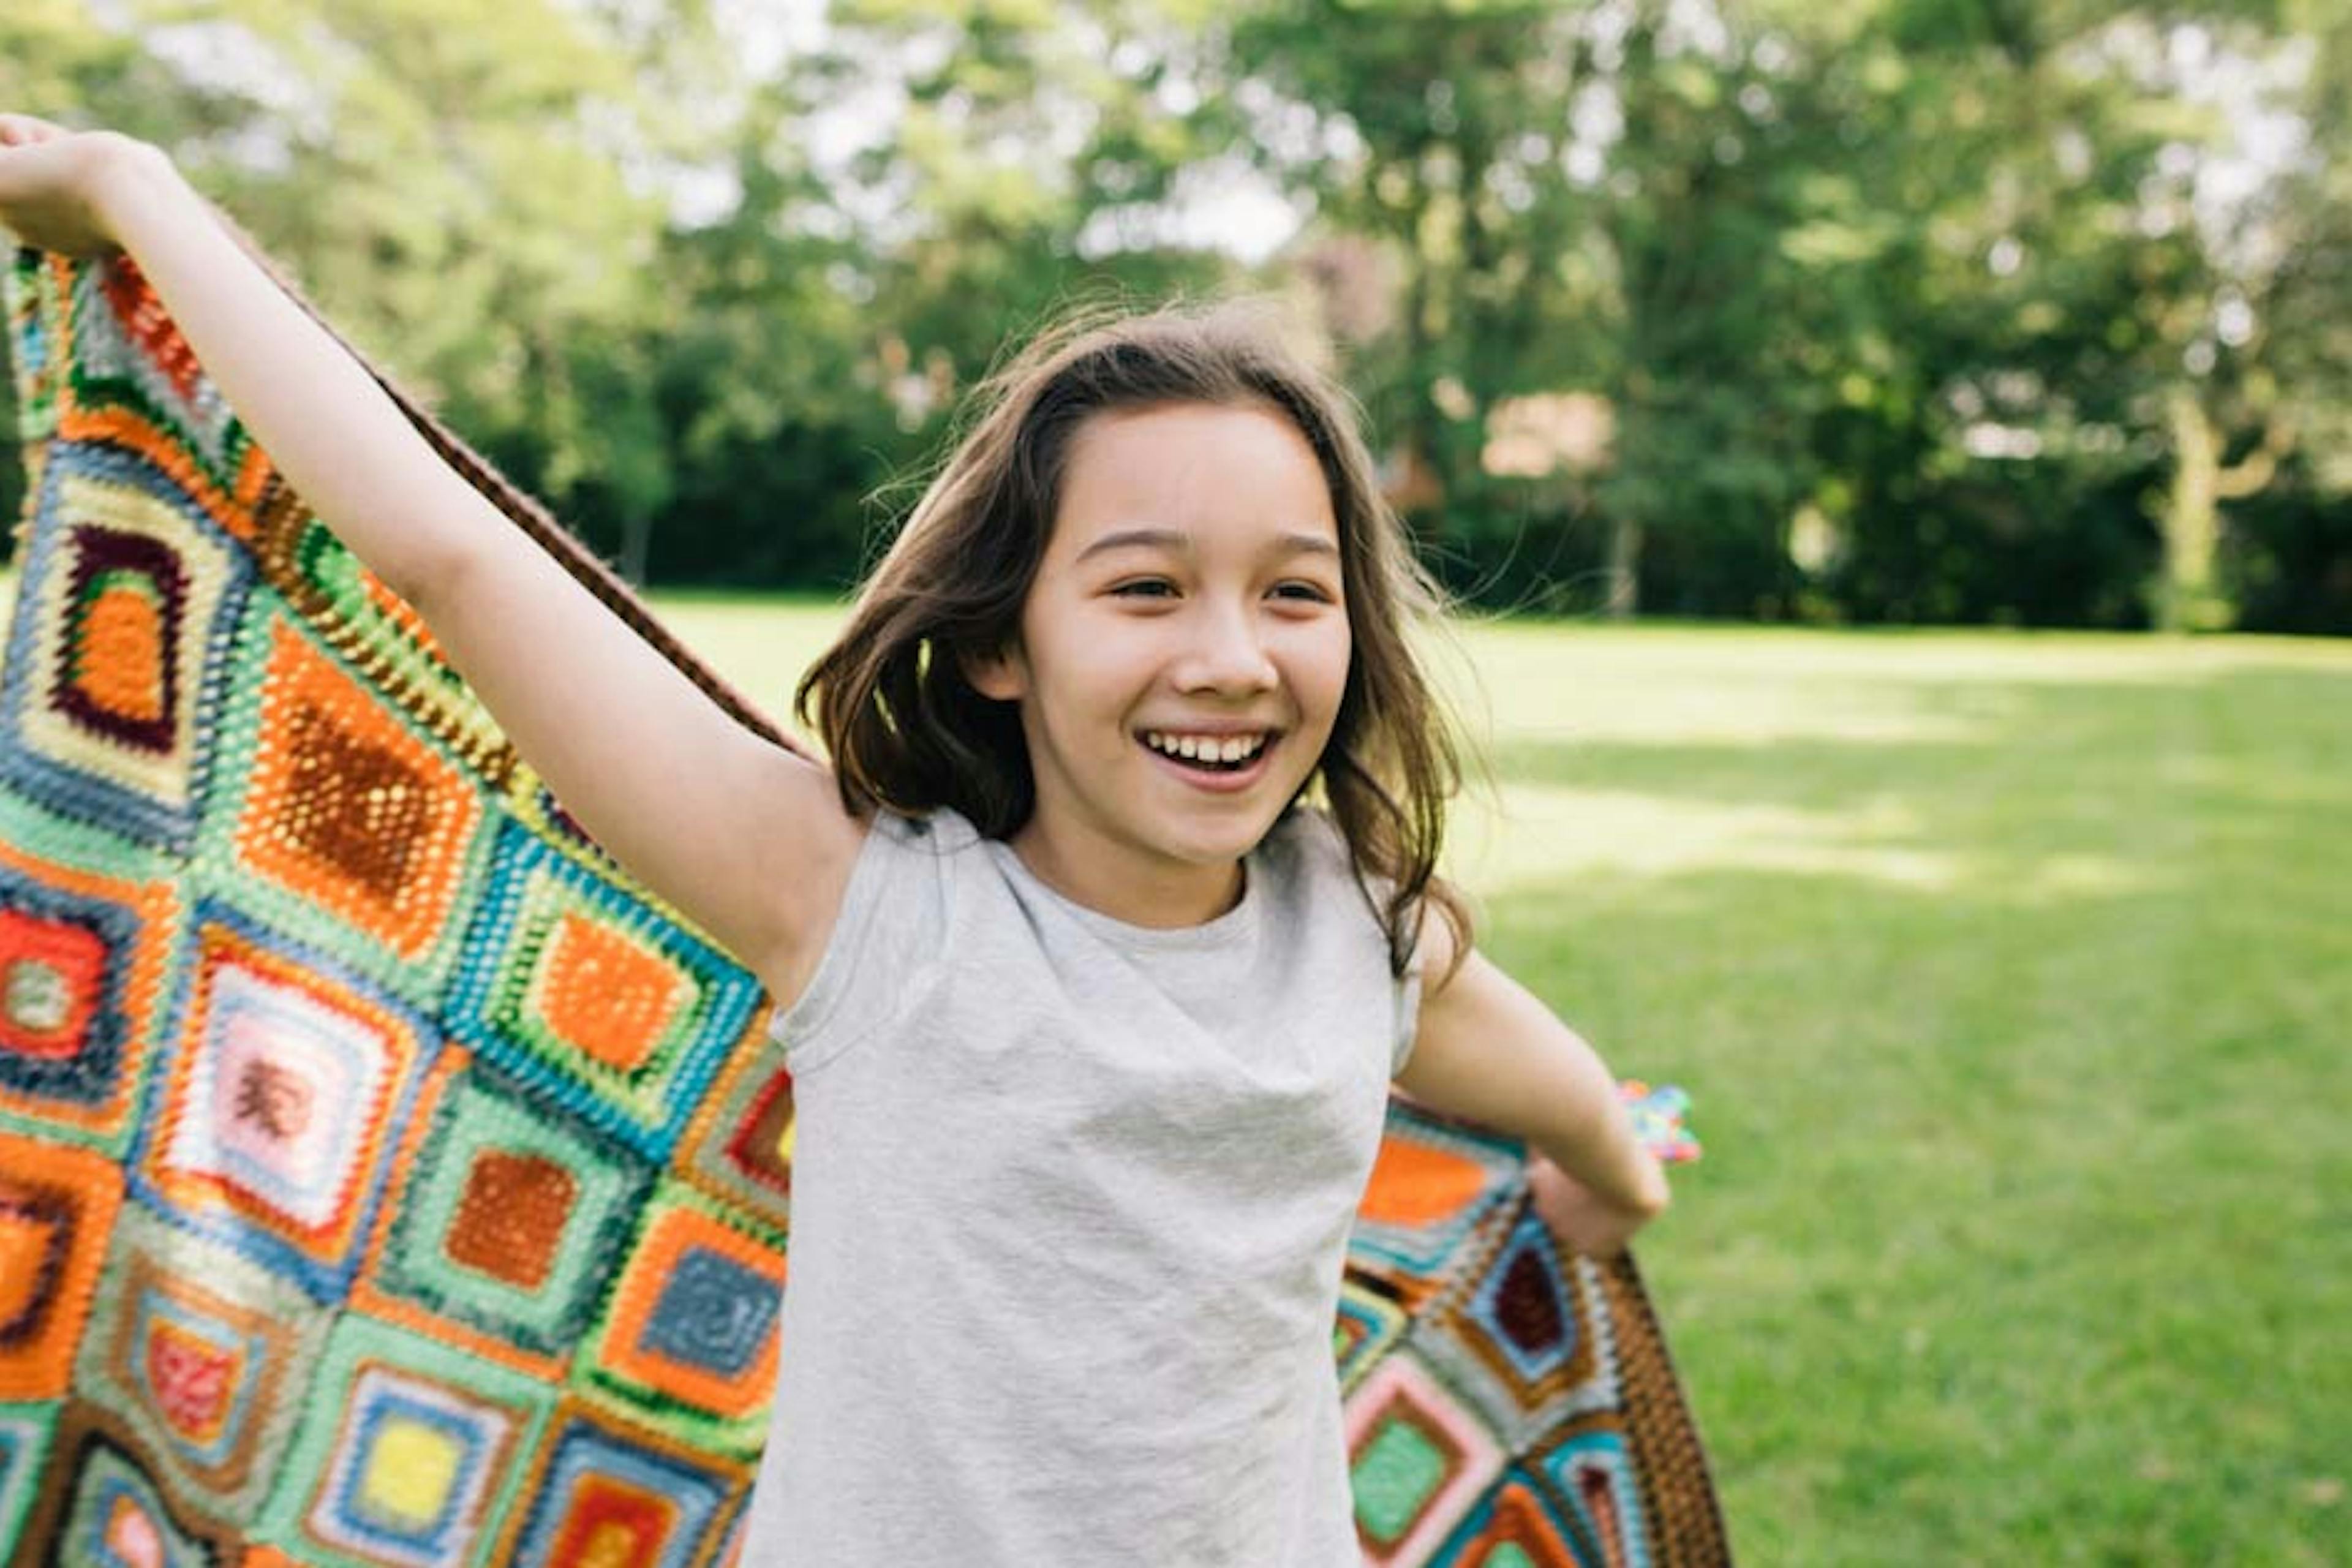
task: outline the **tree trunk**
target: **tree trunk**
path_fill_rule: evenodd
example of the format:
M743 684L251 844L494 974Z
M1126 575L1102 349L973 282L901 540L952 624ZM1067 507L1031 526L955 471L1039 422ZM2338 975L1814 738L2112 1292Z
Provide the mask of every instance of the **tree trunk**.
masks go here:
M646 585L646 574L649 544L651 516L642 509L631 507L625 517L621 553L617 568L620 575L633 589L641 590Z
M2224 630L2234 624L2239 608L2218 582L2215 567L2223 522L2219 505L2258 494L2270 484L2297 439L2296 423L2290 414L2274 407L2267 412L2261 444L2228 467L2221 463L2226 437L2190 387L2175 387L2167 398L2167 414L2175 456L2174 477L2162 508L2165 567L2153 594L2156 623L2168 631Z
M1631 620L1639 611L1639 568L1643 531L1640 521L1620 513L1612 518L1610 531L1607 565L1609 595L1604 611L1611 619Z
M2233 608L2217 588L2214 572L2221 526L2222 433L2210 419L2193 388L2178 385L2168 394L2166 410L2174 458L2173 475L2162 502L2163 567L2152 595L2152 617L2159 630L2179 632L2225 629L2233 617Z

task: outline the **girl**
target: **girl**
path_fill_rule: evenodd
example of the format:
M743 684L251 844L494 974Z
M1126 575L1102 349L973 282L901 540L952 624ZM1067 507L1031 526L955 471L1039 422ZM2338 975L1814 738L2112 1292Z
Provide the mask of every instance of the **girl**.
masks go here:
M583 825L633 872L730 948L772 991L799 1110L789 1291L772 1436L743 1541L747 1564L1037 1565L1100 1562L1332 1568L1358 1561L1329 1337L1349 1224L1378 1146L1388 1088L1529 1140L1539 1206L1568 1247L1606 1254L1665 1206L1667 1192L1591 1048L1472 948L1465 906L1433 872L1455 761L1404 629L1435 606L1340 396L1257 321L1233 310L1120 320L1049 336L1012 364L796 696L826 740L831 766L764 742L730 721L436 457L358 365L253 265L158 150L0 115L0 218L37 247L131 253L220 386L317 513L419 612L520 751Z

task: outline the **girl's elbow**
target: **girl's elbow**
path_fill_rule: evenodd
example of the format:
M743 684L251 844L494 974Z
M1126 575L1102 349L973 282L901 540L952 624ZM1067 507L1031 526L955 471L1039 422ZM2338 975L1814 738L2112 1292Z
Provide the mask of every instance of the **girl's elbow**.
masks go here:
M373 560L364 549L355 546L354 551L395 595L420 613L430 626L463 613L469 595L498 593L486 560L488 552L459 528L413 531L409 539L397 548L378 547Z

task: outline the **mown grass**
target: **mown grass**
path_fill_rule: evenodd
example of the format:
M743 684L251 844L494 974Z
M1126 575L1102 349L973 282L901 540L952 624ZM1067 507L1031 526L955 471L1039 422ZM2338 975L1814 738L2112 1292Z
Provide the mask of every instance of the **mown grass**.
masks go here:
M2284 641L1501 624L1465 630L1475 721L1495 760L1500 797L1465 805L1449 865L1482 900L1486 949L1596 1043L1619 1071L1685 1083L1708 1150L1640 1251L1711 1453L1737 1547L1752 1564L2322 1563L2352 1561L2352 646ZM781 715L793 680L840 619L834 605L701 596L657 600L658 612L755 701Z
M1746 1562L1767 1564L2333 1563L2352 1530L2352 647L2284 641L1502 624L1465 631L1500 798L1465 808L1450 865L1484 903L1487 950L1595 1043L1621 1072L1683 1082L1708 1151L1641 1248ZM703 601L662 606L686 637L772 709L838 619L831 608Z
M2352 1011L2352 650L2252 642L2179 645L2098 638L1499 630L1478 646L1496 695L1508 858L1493 860L1494 951L1628 1069L1679 1078L1694 1090L1711 1152L1643 1253L1712 1447L1737 1540L1758 1563L2287 1563L2339 1561L2352 1354L2342 1331L2352 1300L2347 1015Z

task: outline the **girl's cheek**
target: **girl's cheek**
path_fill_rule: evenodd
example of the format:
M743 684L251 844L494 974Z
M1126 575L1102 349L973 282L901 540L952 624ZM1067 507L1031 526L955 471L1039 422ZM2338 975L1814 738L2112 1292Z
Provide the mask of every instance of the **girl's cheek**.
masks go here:
M1321 683L1335 689L1343 683L1352 659L1352 640L1343 626L1335 634L1327 631L1317 637L1308 651L1308 656Z

